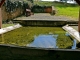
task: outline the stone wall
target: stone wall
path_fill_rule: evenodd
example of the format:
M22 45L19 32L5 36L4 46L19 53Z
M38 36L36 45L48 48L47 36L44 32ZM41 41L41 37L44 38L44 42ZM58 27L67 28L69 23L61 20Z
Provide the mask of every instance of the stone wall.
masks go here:
M27 20L21 21L19 22L19 19L18 21L22 26L39 26L43 27L41 26L50 27L61 27L65 25L66 25L67 21L49 21L51 20L47 21L43 21L39 20L37 21L35 20L31 21L33 20L28 21L30 20L25 21ZM15 22L17 22L17 21L16 19Z
M73 59L78 60L80 59L80 50L75 49L71 50L73 49L59 49L51 48L53 49L45 48L38 48L24 47L19 47L11 45L12 46L6 45L0 45L0 60L75 60ZM74 58L74 56L75 56L75 57Z
M23 12L24 14L26 9L31 9L31 8L33 4L33 0L28 0L30 1L26 0L6 0L2 7L1 6L2 10L2 15L3 21L8 20L10 20L14 18L23 14Z
M4 6L2 6L2 16L3 20L13 19L14 18L21 15L22 13L23 15L23 9L19 8L21 7L17 8L16 9L14 12L10 13L6 11L6 7Z

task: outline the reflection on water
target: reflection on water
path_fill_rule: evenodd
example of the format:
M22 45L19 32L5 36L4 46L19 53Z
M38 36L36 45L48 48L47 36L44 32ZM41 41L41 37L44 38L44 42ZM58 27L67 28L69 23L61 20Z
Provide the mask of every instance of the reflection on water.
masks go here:
M53 48L68 49L76 49L76 45L77 41L74 39L73 41L73 38L71 38L69 33L67 31L65 35L65 32L61 31L55 31L54 30L56 29L52 29L52 30L49 28L48 29L50 29L49 31L46 31L45 32L44 29L41 27L41 29L39 30L36 31L38 32L34 31L38 28L29 28L31 29L27 28L30 30L25 29L25 27L23 30L23 28L13 31L10 32L5 34L0 35L0 44L10 44L8 45L12 44L11 45L26 46L27 45L29 47L36 47L49 48ZM44 30L42 32L42 29ZM55 32L51 32L53 31L54 31ZM45 30L46 30L47 30L46 28ZM27 32L25 31L27 30Z
M26 45L29 47L36 47L49 48L59 48L57 45L57 39L58 35L54 35L50 34L51 35L40 35L37 37L36 35L34 41L31 43ZM74 38L73 43L73 45L72 45L71 49L76 49L76 40Z
M74 38L73 43L72 49L76 49L76 40Z
M46 45L51 46L53 46L51 47L57 48L58 45L58 48L67 49L69 48L70 49L73 44L73 40L68 36L68 32L65 36L65 31L60 27L23 27L19 28L4 34L1 36L0 37L0 44L16 45L21 46L27 46L25 45L30 44L34 42L39 40L41 43L44 43L40 45L47 44L45 45L43 46L48 46ZM35 34L37 37L34 38ZM56 42L57 43L52 43L52 42ZM50 47L45 47L48 48L52 48ZM43 40L44 37L45 40ZM39 42L35 43L38 44L38 43ZM58 35L57 37L55 36Z
M30 44L29 44L26 46L32 47L36 47L49 48L57 48L56 44L56 40L58 35L40 35L37 37L35 37L34 41Z

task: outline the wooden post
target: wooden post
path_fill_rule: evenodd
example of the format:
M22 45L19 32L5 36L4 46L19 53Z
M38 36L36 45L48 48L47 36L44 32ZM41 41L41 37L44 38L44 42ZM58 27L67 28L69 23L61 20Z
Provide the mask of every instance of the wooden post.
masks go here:
M2 18L1 7L5 1L6 0L0 0L0 30L2 26Z
M79 18L78 25L79 37L80 35L80 0L74 0L78 3L79 7Z
M2 26L2 18L1 7L0 8L0 30Z
M79 6L79 18L78 25L79 37L80 35L80 4Z

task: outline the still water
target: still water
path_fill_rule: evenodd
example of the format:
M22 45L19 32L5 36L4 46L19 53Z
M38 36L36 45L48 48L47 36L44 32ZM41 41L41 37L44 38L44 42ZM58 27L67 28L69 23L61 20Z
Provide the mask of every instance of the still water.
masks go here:
M76 47L76 40L74 39L72 39L69 37L70 35L64 31L61 27L22 27L17 29L16 29L7 33L0 35L0 44L1 44L16 45L21 46L36 47L49 48L53 48L68 49L75 49Z
M36 35L34 41L31 43L26 45L29 47L34 47L47 48L58 48L57 43L57 39L58 35L40 35L37 37ZM74 38L73 43L73 44L71 48L72 49L76 49L76 40Z
M49 48L57 48L56 44L56 40L58 35L40 35L37 37L35 37L34 41L30 44L26 46L32 47L36 47ZM55 36L55 37L54 38L54 36Z

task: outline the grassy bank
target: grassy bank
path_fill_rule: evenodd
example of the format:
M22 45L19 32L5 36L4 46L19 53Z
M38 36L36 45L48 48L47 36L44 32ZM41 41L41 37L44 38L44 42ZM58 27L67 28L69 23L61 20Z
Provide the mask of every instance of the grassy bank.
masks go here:
M56 15L61 16L66 16L75 20L78 20L78 15L79 17L78 13L79 15L78 9L79 11L78 7L56 7L57 11Z
M9 27L9 26L13 26L15 24L2 24L2 28Z
M37 5L35 4L42 6L55 6L56 11L56 15L59 16L66 16L74 20L78 20L79 8L77 4L76 5L74 4L69 4L56 2L34 2L34 5Z

